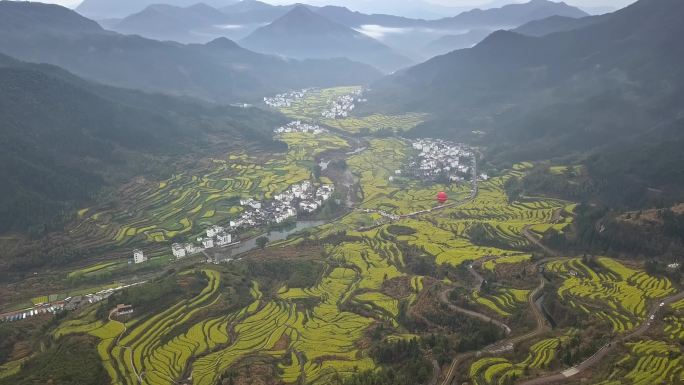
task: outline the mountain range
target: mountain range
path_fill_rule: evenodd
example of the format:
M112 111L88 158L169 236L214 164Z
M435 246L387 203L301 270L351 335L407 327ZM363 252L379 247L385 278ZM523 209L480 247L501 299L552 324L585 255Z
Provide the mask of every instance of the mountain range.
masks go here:
M573 18L561 16L553 16L546 18L529 22L516 28L512 31L525 35L537 37L547 35L552 33L568 31L581 28L598 23L602 20L603 16L591 16L579 18Z
M682 159L684 108L681 103L684 92L684 47L679 39L684 32L684 4L676 0L641 0L626 8L594 20L586 26L536 37L505 31L495 32L474 48L451 52L396 74L375 85L371 100L382 100L394 110L425 110L435 114L435 120L416 129L422 135L456 136L488 145L492 158L509 161L542 159L583 154L594 154L585 162L599 175L602 184L619 176L621 180L611 195L617 201L626 194L642 198L647 188L662 191L664 196L672 188L681 189L684 179L682 172L671 172Z
M462 35L474 31L492 31L503 28L513 28L531 21L553 16L560 16L573 18L588 16L584 11L566 4L543 0L534 0L527 3L506 5L502 7L464 12L456 16L432 20L417 19L384 14L366 14L338 6L306 6L309 10L331 21L361 32L378 40L395 51L414 60L424 60L428 54L434 52L435 46L421 49L446 35ZM296 8L296 4L275 6L255 0L244 0L218 9L203 5L185 7L167 6L151 6L140 12L117 21L102 21L107 28L123 33L132 33L156 39L200 43L222 36L241 40L257 29L282 18ZM468 47L480 41L472 38L481 34L471 33L466 45L457 45L452 49Z
M83 0L76 9L77 12L91 19L100 19L121 18L143 10L145 7L161 3L155 0ZM198 2L195 0L164 0L163 4L180 7L190 7ZM238 0L203 0L203 3L213 7L221 7L236 3Z
M246 102L289 89L317 86L332 86L346 84L364 84L379 77L381 73L372 67L345 59L295 60L260 54L248 50L227 39L223 38L204 44L185 45L173 42L162 42L133 35L129 36L103 30L96 23L60 6L37 3L2 1L0 5L0 32L4 36L0 41L0 51L21 60L54 64L85 78L110 85L194 97L223 103Z

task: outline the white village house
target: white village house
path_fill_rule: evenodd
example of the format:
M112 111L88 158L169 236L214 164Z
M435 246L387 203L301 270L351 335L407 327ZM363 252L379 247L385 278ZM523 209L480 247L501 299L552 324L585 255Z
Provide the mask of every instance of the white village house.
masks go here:
M183 258L187 255L187 251L184 245L176 243L172 245L172 250L173 256L177 259Z
M201 239L200 241L203 245L205 249L210 249L214 247L214 239L212 238L203 238L205 239Z
M232 235L228 233L222 232L216 235L217 241L216 243L219 247L228 245L232 243Z
M206 233L207 237L212 238L213 238L219 234L224 232L226 230L222 227L217 225L215 225L206 229Z
M137 264L143 263L147 261L148 260L141 249L136 249L134 250L133 251L133 255L134 263Z

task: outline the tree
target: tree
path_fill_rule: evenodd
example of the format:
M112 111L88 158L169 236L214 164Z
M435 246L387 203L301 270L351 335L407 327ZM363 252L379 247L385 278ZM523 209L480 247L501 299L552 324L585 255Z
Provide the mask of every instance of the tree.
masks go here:
M269 242L270 242L269 238L265 237L266 236L262 236L256 239L256 244L260 249L264 249Z

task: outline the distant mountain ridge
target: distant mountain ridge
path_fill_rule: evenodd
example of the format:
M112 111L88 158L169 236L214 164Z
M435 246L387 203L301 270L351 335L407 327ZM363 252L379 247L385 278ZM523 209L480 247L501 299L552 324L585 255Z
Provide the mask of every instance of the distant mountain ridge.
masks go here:
M349 56L355 60L361 60L390 71L403 66L410 61L419 62L454 49L467 48L479 42L486 34L498 29L514 28L531 21L550 16L559 16L571 18L588 16L584 11L566 4L543 0L535 0L525 3L502 6L496 2L491 3L489 8L469 11L453 17L431 20L383 14L366 14L340 6L317 6L300 4L316 14L336 23L353 29L381 42L402 57L391 60L374 58L367 60L355 55ZM169 40L184 43L205 43L219 37L226 37L238 41L245 39L257 30L282 18L294 9L298 4L274 5L256 0L243 0L217 9L204 4L201 13L192 7L164 6L150 6L121 20L102 20L107 28L121 33L138 35L159 40ZM286 41L281 51L292 56L293 48L286 46L290 43ZM263 44L257 49L266 52L280 52ZM313 57L311 49L305 56L294 57Z
M531 21L546 18L552 16L562 16L574 18L579 18L589 16L589 14L576 7L570 6L562 1L558 3L546 0L533 0L522 4L510 4L502 7L483 10L477 9L465 12L453 17L437 20L429 24L434 27L457 27L461 28L470 27L475 27L479 28L488 27L493 27L518 26Z
M191 31L225 23L227 18L222 12L203 3L199 3L185 8L159 4L149 6L142 11L129 16L118 22L114 27L116 31L122 33L139 34L146 37L162 40L172 40L182 42L193 42Z
M188 7L196 4L201 1L193 0L163 0L163 2L158 0L83 0L79 6L75 9L78 13L92 19L99 19L122 18L141 11L149 6L162 3L166 5L181 7ZM237 2L237 0L202 0L201 2L207 5L217 8L223 7Z
M0 30L13 33L34 34L54 33L69 34L74 33L78 34L85 33L104 33L104 30L94 21L86 18L64 7L52 4L5 1L0 2Z
M560 16L553 16L546 18L529 22L517 28L513 29L513 31L524 35L537 37L559 32L563 32L582 28L601 22L603 16L589 16L581 18L575 18Z
M0 51L26 61L50 63L64 68L82 77L111 85L188 96L225 103L258 100L264 96L295 88L349 84L364 84L380 77L380 72L370 66L343 59L317 60L291 60L255 53L240 47L219 49L215 46L201 45L184 45L172 42L161 42L136 36L125 36L100 29L92 21L64 8L33 3L7 2L0 3L0 18L12 18L20 12L30 21L18 28L11 23L0 23ZM37 34L25 33L26 28L48 32ZM65 22L58 24L53 20L55 15Z
M259 52L274 53L297 58L323 58L344 57L354 60L368 63L382 69L392 71L410 63L409 59L396 54L387 46L363 34L314 12L305 6L300 5L272 23L258 29L239 42L246 47Z

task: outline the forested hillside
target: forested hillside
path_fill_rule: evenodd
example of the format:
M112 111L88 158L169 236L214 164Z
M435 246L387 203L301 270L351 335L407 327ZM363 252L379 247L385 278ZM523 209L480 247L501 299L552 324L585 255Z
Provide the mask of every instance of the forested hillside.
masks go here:
M205 106L196 101L147 94L97 85L78 78L56 67L23 63L6 56L0 56L0 131L0 176L4 182L0 185L0 231L33 229L41 232L46 222L50 228L73 214L77 204L94 199L104 188L126 180L135 175L165 175L173 171L170 161L199 150L209 152L217 146L231 146L243 141L267 144L271 141L272 126L280 121L279 117L253 109Z

